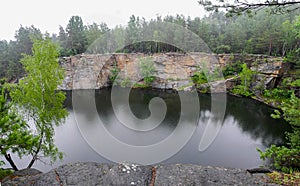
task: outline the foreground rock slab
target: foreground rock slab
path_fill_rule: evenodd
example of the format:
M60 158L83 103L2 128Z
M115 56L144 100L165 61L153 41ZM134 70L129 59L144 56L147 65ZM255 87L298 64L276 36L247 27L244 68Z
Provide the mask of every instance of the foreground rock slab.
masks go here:
M192 185L199 186L197 185L210 186L219 185L221 186L226 185L230 186L237 185L245 185L249 186L256 185L275 185L273 184L268 184L265 175L253 175L249 173L244 170L238 169L229 169L216 167L193 165L187 165L177 164L175 165L162 165L156 167L156 176L155 185Z
M16 175L6 179L2 185L22 185L45 186L49 185L53 186L76 185L80 186L89 185L89 186L96 185L143 185L164 185L206 185L223 185L275 185L266 182L267 180L263 174L253 174L248 173L244 170L238 169L230 169L206 166L177 164L152 166L144 166L128 163L124 163L117 165L112 165L96 163L75 163L61 166L46 173L38 173L36 172L32 175Z

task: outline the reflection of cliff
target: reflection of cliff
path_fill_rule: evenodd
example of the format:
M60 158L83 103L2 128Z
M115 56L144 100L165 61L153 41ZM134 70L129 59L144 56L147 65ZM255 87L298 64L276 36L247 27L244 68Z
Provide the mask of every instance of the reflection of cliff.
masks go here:
M225 122L236 125L240 128L242 132L248 135L255 140L261 140L264 146L269 146L270 144L279 143L284 139L284 131L289 130L289 125L282 120L276 120L271 118L270 115L273 111L270 107L253 100L244 98L240 98L232 96L227 96L227 106L225 116ZM163 135L169 135L177 125L181 111L181 106L180 99L176 91L164 91L149 89L144 90L138 89L132 89L130 95L129 101L131 109L135 116L141 119L144 119L150 116L148 105L150 100L155 97L160 97L165 101L167 108L166 116L161 127L164 128L168 128L167 132ZM103 89L95 92L97 109L99 114L108 128L116 122L111 103L111 89ZM211 95L205 94L199 94L200 108L200 119L203 119L202 123L205 123L210 115L211 99ZM68 109L72 110L72 103L71 92L67 92L67 96L66 105ZM87 117L99 117L97 116L90 116L89 113L81 113ZM122 88L118 91L122 94ZM84 90L78 90L84 94ZM120 106L124 103L120 102Z
M270 116L273 111L274 110L265 105L254 100L243 98L239 98L231 96L228 96L227 104L226 117L233 116L235 121L237 122L239 126L244 132L248 134L254 139L261 139L263 144L266 146L270 146L272 144L276 144L281 143L284 138L284 131L290 130L289 125L283 120L276 120L271 118Z
M86 54L69 57L61 58L60 63L65 70L65 78L60 88L64 90L79 89L97 89L109 86L110 85L109 76L112 75L112 70L115 68L119 69L119 76L120 80L128 79L130 81L134 83L144 81L140 74L140 58L150 57L154 61L155 73L152 75L156 77L156 79L151 85L153 87L163 89L183 89L183 90L191 84L191 76L200 69L206 68L211 74L219 68L240 61L250 64L253 70L258 70L265 81L272 84L277 76L282 73L282 58L273 57L261 55L243 55L237 54L233 55L227 54L213 55L201 53L192 53L188 55L179 53L161 53L148 55L148 54L135 53L127 54L117 53L119 54L104 54L90 55Z
M284 132L290 130L290 126L283 120L274 119L269 116L273 113L273 109L264 104L254 100L245 98L241 98L229 95L227 95L227 103L225 116L224 121L232 123L229 124L235 124L245 133L249 135L252 139L256 140L261 139L263 146L269 146L272 144L276 144L281 143L285 138ZM211 99L210 95L204 94L199 95L201 107L201 113L204 115L211 115L206 111L210 110L211 104Z

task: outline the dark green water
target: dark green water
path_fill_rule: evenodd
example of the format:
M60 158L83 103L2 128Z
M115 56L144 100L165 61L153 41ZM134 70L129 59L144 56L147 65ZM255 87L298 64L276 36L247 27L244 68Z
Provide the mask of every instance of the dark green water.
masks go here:
M289 130L288 125L282 120L275 120L270 117L273 109L265 105L253 100L227 95L227 102L225 116L221 129L213 143L203 152L198 151L199 143L208 119L211 114L211 96L207 94L199 95L200 108L199 112L200 116L196 129L188 143L177 153L161 163L188 163L204 165L218 166L238 168L247 168L258 167L264 163L259 159L259 154L255 148L264 149L272 144L279 144L283 142L285 131ZM116 117L113 110L111 100L111 93L109 89L104 89L95 92L96 107L98 112L98 115L93 115L87 111L81 111L80 115L89 118L100 117L109 133L119 140L125 143L138 146L149 145L160 142L171 134L176 127L180 117L181 109L180 99L177 93L172 91L144 90L131 90L129 102L132 111L137 118L144 119L150 116L150 112L148 108L149 101L154 97L160 97L165 101L167 108L166 116L161 124L154 129L146 132L132 130L121 124ZM71 162L85 162L89 161L104 162L112 162L101 156L93 150L83 138L78 128L74 114L72 104L72 92L67 92L68 98L66 101L66 105L70 113L64 125L57 128L55 137L56 143L60 150L65 153L65 159L61 162L57 162L51 166L38 163L34 167L45 171L52 167ZM25 166L25 160L17 162L20 167ZM118 104L120 112L122 112L122 103ZM121 153L118 149L114 149L116 153ZM84 95L84 90L80 92Z

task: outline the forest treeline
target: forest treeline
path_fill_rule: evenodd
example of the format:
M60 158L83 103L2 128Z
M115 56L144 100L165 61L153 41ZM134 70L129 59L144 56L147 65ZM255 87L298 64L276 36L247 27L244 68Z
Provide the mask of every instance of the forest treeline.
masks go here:
M104 22L100 23L84 24L81 17L77 16L72 16L66 27L60 26L58 34L43 33L33 25L29 27L22 26L15 32L15 40L8 41L4 40L0 40L0 78L6 77L10 81L22 77L24 73L20 60L23 54L31 55L33 39L49 38L60 46L60 56L68 56L83 53L92 45L95 40L104 36L110 37L111 45L118 45L119 40L124 40L128 43L134 43L115 52L142 52L146 53L165 52L180 52L181 50L176 47L164 43L148 42L135 43L142 34L149 34L147 33L142 33L145 29L156 23L170 22L179 25L192 31L203 40L214 53L242 53L263 54L277 56L284 56L293 55L296 60L300 55L300 38L297 34L300 27L300 11L296 11L292 13L279 15L270 14L266 11L259 11L255 16L251 17L246 15L240 16L226 17L225 13L221 12L214 12L202 18L197 18L186 17L182 15L159 17L147 21L143 18L132 15L129 19L127 26L117 26L111 29ZM152 30L151 34L159 35L159 37L167 37L174 41L182 39L182 33L168 35L169 33Z

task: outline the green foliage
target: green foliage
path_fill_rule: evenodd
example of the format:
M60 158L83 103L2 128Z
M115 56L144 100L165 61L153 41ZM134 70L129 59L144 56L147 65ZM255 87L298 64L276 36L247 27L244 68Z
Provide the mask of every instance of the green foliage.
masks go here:
M248 90L250 89L243 85L237 85L237 87L236 85L232 91L232 93L238 95L242 95L246 97L249 97L253 95L254 94L250 91Z
M187 84L178 88L179 91L183 91L185 88L195 85L193 84L195 83L191 82Z
M230 76L235 75L241 72L243 68L242 67L242 63L239 61L236 62L226 66L225 67L222 71L225 78Z
M148 85L150 85L155 79L154 75L155 71L154 63L152 59L153 58L147 57L149 58L144 58L140 59L141 63L140 61L140 74L143 78L145 83Z
M298 79L292 82L291 83L290 85L293 87L300 87L300 79Z
M207 69L205 63L206 63L204 60L204 64L203 67L198 67L198 69L191 78L191 79L196 86L196 87L200 89L200 91L203 91L203 93L207 93L208 92L208 88L200 85L202 85L205 84L209 82L213 82L219 80L220 80L224 77L219 72L217 69L213 71L210 71Z
M267 158L271 159L275 168L282 171L289 173L300 169L300 99L296 97L292 90L286 89L289 87L296 87L300 85L299 79L285 78L282 83L282 87L268 91L264 91L264 96L276 102L279 102L279 107L282 111L276 110L271 116L276 119L283 118L291 124L293 130L294 131L286 134L288 142L286 146L277 146L273 145L269 148L268 148L263 152L259 150L261 157L264 161ZM285 61L296 65L295 68L299 63L299 59L300 53L298 48L291 48L291 50L286 54ZM289 31L290 35L289 34L290 41L297 37L297 34L300 30L294 29L297 22L293 23L285 22L284 24Z
M22 53L29 55L32 53L33 40L37 39L41 39L42 37L41 31L33 26L29 27L25 27L21 26L17 31L15 37L17 41L17 47L19 54L20 57Z
M287 54L284 60L285 62L289 62L295 65L296 68L300 68L300 54L299 43L298 43L294 41L300 38L300 15L293 20L293 22L287 21L284 24L285 31L289 33L288 36L287 41L288 39L288 44L291 45L289 52L288 50L287 53ZM287 28L289 29L286 29Z
M294 49L288 52L285 58L284 57L284 62L288 62L294 64L296 68L299 67L300 67L300 49L298 48L299 49Z
M1 180L7 176L11 175L13 172L12 170L8 169L1 169L0 167L0 183L1 181Z
M261 155L261 159L266 160L266 158L271 158L273 162L274 167L278 170L280 170L288 173L293 172L293 167L297 166L298 168L299 166L299 149L288 148L283 146L277 146L273 145L269 148L265 150L267 151L264 152L260 151Z
M28 155L35 142L37 142L38 138L32 134L29 127L26 122L22 120L12 108L12 103L7 101L7 97L4 93L4 88L0 95L0 155L6 158L6 159L14 170L18 170L11 157L9 153L16 153L21 159L24 155Z
M96 28L94 27L99 25L89 25L85 27L82 20L80 16L72 16L70 19L66 29L64 29L61 25L59 28L58 44L60 45L60 52L61 56L68 56L73 55L80 54L86 51L88 44L92 44L87 42L89 38L91 42L98 37L98 34L95 35L94 29ZM89 35L88 39L87 37L87 32Z
M13 101L20 107L22 114L30 119L34 122L35 127L39 140L34 145L30 152L32 156L32 160L27 167L31 167L35 161L39 158L39 154L43 154L44 157L50 157L53 162L58 158L62 158L62 155L55 146L53 137L54 135L54 130L53 125L60 125L67 115L67 110L62 106L65 99L65 93L57 90L57 86L61 84L64 77L64 73L58 62L58 47L49 40L45 40L35 40L33 47L33 55L25 55L21 61L28 75L21 80L20 80L19 84L11 90L11 96Z
M292 125L293 132L287 134L287 139L288 141L287 146L277 146L273 145L265 150L265 152L258 150L260 153L262 159L270 158L273 162L274 167L279 170L289 173L300 169L300 99L296 97L293 92L290 98L286 100L281 103L280 107L283 113L277 110L275 112L272 117L277 119L282 117Z
M286 100L290 98L292 94L292 91L291 90L275 88L270 90L265 90L263 91L263 95L267 98L273 99L275 101L281 101Z
M5 77L9 80L22 77L24 73L24 71L20 62L19 62L22 57L21 53L30 54L31 54L31 50L33 42L32 40L36 38L42 38L42 35L39 29L38 29L33 26L29 27L25 27L21 26L16 32L15 37L15 41L9 41L11 42L4 41L0 41L0 78Z
M252 91L250 90L251 82L252 84L253 73L247 66L245 63L243 64L242 65L242 70L239 74L240 79L241 83L241 84L234 87L232 91L234 94L243 95L247 97L253 95Z
M293 126L296 127L300 127L300 99L296 97L294 93L293 93L290 98L289 100L284 101L281 105L281 109L283 112L283 118L287 121Z
M191 79L192 79L192 80L196 85L200 85L203 84L208 83L207 77L205 73L205 72L202 71L198 72L200 71L197 72L193 75Z
M280 119L281 117L281 112L279 110L275 110L273 114L271 114L271 117L275 119Z
M241 73L239 73L240 78L241 80L241 84L247 87L251 87L250 86L252 82L251 79L252 81L253 72L246 66L248 65L244 63L243 65L242 63L242 69Z
M72 16L67 26L66 30L68 34L67 43L69 49L71 49L73 55L76 54L80 54L84 52L85 52L87 45L87 40L86 36L84 32L84 27L83 22L80 16Z
M141 83L135 83L133 86L133 88L148 88L149 86L149 85Z
M215 52L219 54L222 53L229 53L231 51L231 47L228 45L219 45L221 46L217 46L217 49L216 47Z
M84 30L87 40L87 45L89 46L95 41L100 38L101 38L102 35L109 31L109 29L106 23L96 24L98 23L94 23L90 25L86 25Z
M203 18L196 18L192 19L183 15L167 16L163 18L159 16L151 21L145 21L145 19L135 16L130 16L127 28L118 26L110 30L104 22L84 25L80 16L72 16L65 29L60 25L58 36L52 34L52 40L56 42L60 45L61 56L68 56L86 52L87 47L93 44L93 53L100 53L113 52L109 50L113 48L120 49L116 52L141 52L145 53L168 52L190 52L188 51L183 51L175 46L160 42L152 41L138 42L152 33L155 40L161 38L171 41L182 42L185 36L179 30L175 30L173 34L167 33L162 33L160 28L155 27L155 23L168 22L180 25L190 30L196 34L216 53L246 53L263 54L281 56L285 56L285 61L293 64L298 68L300 67L299 32L300 18L297 12L286 15L270 15L266 10L258 12L252 19L247 16L231 17L226 17L225 12L215 12ZM32 38L42 38L43 36L39 29L35 28L34 26L26 27L21 26L16 32L15 41L0 41L0 78L5 76L9 80L19 79L24 75L24 71L20 62L23 53L30 55L33 41ZM229 67L225 70L226 76L233 73ZM182 48L194 48L188 44ZM104 37L101 37L109 30L111 31ZM92 43L97 39L101 39L98 43ZM107 44L107 40L112 41Z
M190 30L196 34L216 53L251 53L284 56L293 49L299 48L297 40L293 31L293 26L286 26L283 22L288 21L292 21L296 19L297 13L291 14L289 16L283 15L270 15L265 11L259 11L255 17L251 18L247 16L233 17L226 17L225 13L221 12L215 12L203 18L198 18L192 19L183 15L167 16L163 18L159 16L157 18L147 22L141 17L131 16L126 28L117 27L111 30L111 36L108 36L111 41L110 46L115 46L112 48L122 48L116 52L123 52L127 53L134 52L152 53L167 52L191 52L189 51L183 51L174 46L159 42L152 41L138 42L144 38L148 38L151 33L154 39L164 38L178 43L183 41L186 36L178 30L174 30L173 34L161 32L161 28L155 27L155 24L165 22L177 24ZM107 44L104 39L100 46L104 46L102 51L109 52L107 49ZM182 48L193 48L188 45ZM122 40L124 45L120 44ZM123 46L127 47L122 49Z
M111 68L109 78L110 82L115 83L116 77L117 79L118 74L120 71L120 70L117 66L116 62L114 62L112 69Z
M200 90L197 90L201 93L206 94L204 93L209 93L210 90L209 87L205 86L206 87L202 87L201 85L197 88Z
M277 172L275 171L266 175L270 178L270 182L275 183L280 185L291 186L295 186L300 184L300 174L299 172L287 173Z
M6 78L2 78L1 80L0 78L0 90L2 90L2 85L3 87L6 82L7 81Z
M126 77L126 79L125 77L121 83L121 87L125 88L126 87L130 87L132 83L128 77Z

